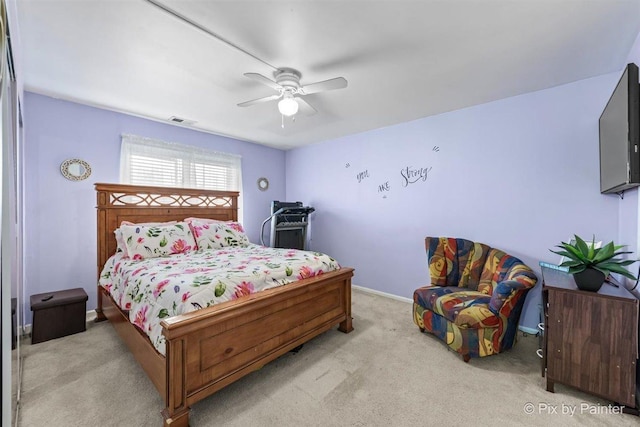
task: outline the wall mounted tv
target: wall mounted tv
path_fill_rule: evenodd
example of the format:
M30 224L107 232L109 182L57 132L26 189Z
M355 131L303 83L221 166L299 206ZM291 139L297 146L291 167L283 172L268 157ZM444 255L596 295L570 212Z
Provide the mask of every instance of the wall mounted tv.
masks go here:
M619 193L627 189L640 186L640 85L638 77L638 68L634 63L628 64L623 74L605 108L599 120L600 181L600 187L601 193Z

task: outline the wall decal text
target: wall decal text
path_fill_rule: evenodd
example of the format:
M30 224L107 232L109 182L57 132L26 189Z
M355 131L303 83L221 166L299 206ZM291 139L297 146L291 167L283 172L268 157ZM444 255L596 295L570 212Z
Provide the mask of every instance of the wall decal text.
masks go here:
M391 190L391 187L388 180L384 183L379 185L378 188L378 193L382 193L387 192Z
M358 182L359 183L363 182L361 181L363 180L370 177L368 170L364 170L366 171L360 172L356 175Z
M407 168L401 169L400 173L402 177L402 186L406 187L410 184L415 183L419 181L426 181L429 173L432 169L432 167L426 167L414 168L410 166L405 167Z

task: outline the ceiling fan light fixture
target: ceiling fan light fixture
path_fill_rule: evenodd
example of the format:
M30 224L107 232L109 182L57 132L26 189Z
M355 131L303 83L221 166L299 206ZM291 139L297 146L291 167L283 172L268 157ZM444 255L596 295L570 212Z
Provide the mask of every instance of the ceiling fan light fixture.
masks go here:
M278 109L281 114L285 116L293 116L298 112L299 106L297 102L291 93L287 92L284 96L283 99L278 102Z

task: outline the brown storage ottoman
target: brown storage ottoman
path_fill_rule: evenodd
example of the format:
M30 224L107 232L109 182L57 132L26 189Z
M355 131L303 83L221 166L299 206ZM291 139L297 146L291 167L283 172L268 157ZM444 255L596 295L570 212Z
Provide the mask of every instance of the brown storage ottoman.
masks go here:
M86 331L86 304L88 297L83 288L77 288L66 290L33 295L30 298L31 310L33 311L32 332L32 344L81 332Z

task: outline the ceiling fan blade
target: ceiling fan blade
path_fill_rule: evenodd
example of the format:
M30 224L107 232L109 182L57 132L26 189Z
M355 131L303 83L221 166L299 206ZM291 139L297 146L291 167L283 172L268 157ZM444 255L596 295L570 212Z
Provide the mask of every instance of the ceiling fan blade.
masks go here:
M244 73L245 76L274 89L275 90L281 90L282 86L266 77L260 74L256 73Z
M266 102L280 98L282 96L278 94L270 96L256 99L236 104L240 107L246 107Z
M299 106L299 113L308 116L313 115L317 113L317 110L301 97L295 97L294 99L296 100Z
M341 89L347 87L348 83L346 79L342 77L335 78L303 86L298 91L302 94L306 95L330 90Z

